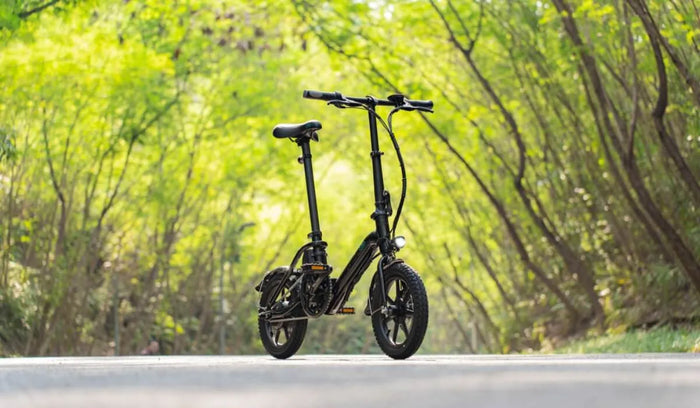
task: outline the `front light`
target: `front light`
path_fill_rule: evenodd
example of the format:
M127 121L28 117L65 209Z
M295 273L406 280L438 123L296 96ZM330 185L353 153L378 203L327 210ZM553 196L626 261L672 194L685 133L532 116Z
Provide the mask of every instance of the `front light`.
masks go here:
M398 236L394 238L393 242L396 248L400 249L404 247L406 243L406 239L402 236Z

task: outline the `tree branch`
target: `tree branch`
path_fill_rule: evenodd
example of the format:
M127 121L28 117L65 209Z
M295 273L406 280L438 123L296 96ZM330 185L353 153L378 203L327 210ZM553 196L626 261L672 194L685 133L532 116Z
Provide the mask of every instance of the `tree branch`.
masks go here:
M25 19L32 15L40 12L58 3L61 0L52 0L44 4L33 9L21 12L18 14L18 18Z

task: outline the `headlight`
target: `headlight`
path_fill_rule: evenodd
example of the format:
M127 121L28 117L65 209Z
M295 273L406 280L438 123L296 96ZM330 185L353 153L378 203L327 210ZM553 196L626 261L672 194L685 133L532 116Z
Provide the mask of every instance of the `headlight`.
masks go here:
M402 236L398 236L394 238L393 242L396 248L400 249L404 247L406 243L406 239Z

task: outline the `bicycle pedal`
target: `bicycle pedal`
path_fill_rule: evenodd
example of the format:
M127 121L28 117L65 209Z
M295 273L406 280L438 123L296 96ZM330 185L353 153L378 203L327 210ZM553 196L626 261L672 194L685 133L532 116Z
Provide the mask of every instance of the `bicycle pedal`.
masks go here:
M355 308L353 307L344 307L340 309L339 309L337 313L335 314L344 314L346 315L355 314Z
M332 267L331 265L316 263L305 263L307 264L302 264L301 269L303 273L320 274L327 274L332 272Z

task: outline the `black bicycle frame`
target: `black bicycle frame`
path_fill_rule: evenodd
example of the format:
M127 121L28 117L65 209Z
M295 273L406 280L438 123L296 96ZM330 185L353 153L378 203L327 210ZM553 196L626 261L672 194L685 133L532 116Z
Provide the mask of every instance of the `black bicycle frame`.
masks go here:
M336 281L333 298L326 314L336 314L348 299L354 287L363 275L377 255L377 249L385 257L395 255L390 238L389 217L392 213L389 194L384 188L384 184L381 157L384 153L379 150L379 139L377 129L377 120L374 111L376 104L373 98L369 98L367 105L372 111L368 113L371 147L370 155L372 163L375 205L375 210L370 217L375 221L376 230L365 238ZM271 301L276 298L284 283L290 276L303 252L309 248L313 248L311 261L326 263L326 243L322 239L317 205L309 138L302 138L297 141L302 150L301 161L304 167L311 227L311 231L308 235L311 241L298 250L285 276L271 297ZM383 273L381 266L378 270L383 285ZM281 321L289 319L278 319Z
M375 231L367 236L336 281L333 290L333 296L327 314L336 314L347 300L355 285L376 257L378 249L382 256L377 265L377 277L379 281L382 304L386 303L384 285L383 270L395 262L402 262L393 255L398 248L391 241L389 221L392 211L389 192L384 189L384 184L381 159L382 153L379 148L379 141L377 129L377 116L375 109L378 105L394 107L388 118L398 110L432 112L433 102L428 100L411 100L402 95L392 95L385 99L377 99L373 97L348 97L336 92L326 92L305 90L303 94L304 98L322 100L339 108L358 107L368 111L374 191L375 209L371 216L375 223ZM322 241L322 235L319 223L310 148L310 141L315 138L315 134L307 134L294 140L302 147L301 161L304 165L310 218L312 231L309 235L311 241L300 248L282 279L269 298L270 303L274 301L293 272L300 257L304 254L304 262L326 264L326 242ZM389 132L395 145L396 141L389 126L383 123ZM403 172L403 163L397 147L397 153ZM283 321L282 317L271 321ZM402 190L402 201L404 196L405 190ZM294 316L293 320L301 318ZM330 273L330 268L325 269Z

